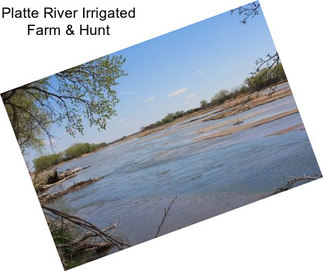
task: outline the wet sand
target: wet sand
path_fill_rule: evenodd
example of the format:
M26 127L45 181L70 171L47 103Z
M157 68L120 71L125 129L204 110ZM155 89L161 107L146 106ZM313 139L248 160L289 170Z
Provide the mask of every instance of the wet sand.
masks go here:
M222 131L218 132L202 137L197 138L194 140L198 141L210 139L225 136L242 131L244 130L253 128L264 124L270 122L289 116L298 113L298 109L292 109L294 110L287 111L283 113L278 114L253 122L243 125L241 124L236 126L230 127L229 128Z
M298 129L305 129L303 124L301 123L296 125L295 125L279 131L266 135L269 136L282 135L292 131L294 131Z

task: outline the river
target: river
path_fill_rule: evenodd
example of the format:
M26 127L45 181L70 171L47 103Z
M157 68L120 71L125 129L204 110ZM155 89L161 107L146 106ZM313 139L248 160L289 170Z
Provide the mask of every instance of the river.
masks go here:
M286 117L226 136L207 140L197 140L201 135L197 132L206 127L232 119L244 119L244 124L296 108L295 102L291 95L224 119L204 122L198 121L177 123L160 132L114 145L103 150L66 163L58 167L58 171L91 165L91 167L82 171L75 177L51 189L52 192L63 190L77 182L100 176L105 176L102 180L77 191L65 195L49 204L54 208L85 219L102 228L119 220L122 221L115 234L124 238L133 245L153 238L162 219L165 210L176 195L176 200L172 206L161 230L161 234L167 233L266 197L285 184L291 178L303 175L317 175L321 174L305 130L301 127L286 133L275 135L270 134L302 123L299 113L293 114ZM211 130L203 133L203 136L215 131ZM224 129L231 123L220 128ZM260 94L265 95L268 91Z

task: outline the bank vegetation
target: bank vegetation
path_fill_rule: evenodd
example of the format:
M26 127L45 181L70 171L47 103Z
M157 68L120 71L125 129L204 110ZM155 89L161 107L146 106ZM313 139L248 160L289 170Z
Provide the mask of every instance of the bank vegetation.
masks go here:
M78 143L71 146L65 150L61 152L47 155L41 156L33 160L34 168L36 173L38 173L42 171L50 168L63 162L82 156L82 155L97 151L107 146L108 146L108 144L104 142L96 144L84 143Z
M283 68L281 63L279 63L273 67L267 67L262 69L244 80L244 83L239 87L230 91L228 90L220 90L212 97L210 101L202 100L200 103L200 107L192 109L185 111L178 111L174 113L169 113L162 119L141 128L141 131L149 130L162 125L167 124L179 118L201 110L212 107L222 105L226 100L233 99L241 95L249 93L251 94L287 81L286 75Z

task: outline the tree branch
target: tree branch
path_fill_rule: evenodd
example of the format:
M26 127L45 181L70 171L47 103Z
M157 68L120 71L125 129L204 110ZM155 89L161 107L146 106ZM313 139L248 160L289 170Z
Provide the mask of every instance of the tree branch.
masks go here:
M158 237L160 233L160 231L164 223L170 209L173 204L177 198L177 196L175 196L173 200L170 203L167 209L164 209L164 215L160 224L155 235L155 237Z

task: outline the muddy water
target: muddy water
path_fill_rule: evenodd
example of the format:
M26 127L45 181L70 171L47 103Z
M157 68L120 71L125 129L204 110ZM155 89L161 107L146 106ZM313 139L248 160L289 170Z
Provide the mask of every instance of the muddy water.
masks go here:
M120 219L122 223L116 233L124 237L134 244L153 238L163 215L163 211L175 196L178 197L171 209L161 232L163 234L183 227L265 197L283 185L293 176L321 174L306 133L301 127L281 135L267 136L271 134L302 123L299 113L287 117L227 136L208 140L196 141L195 139L200 136L199 130L230 119L243 118L245 123L257 120L296 108L292 95L278 100L225 119L205 122L193 122L189 125L176 124L163 131L122 143L62 165L59 170L63 170L91 165L91 167L81 172L74 178L56 187L52 188L51 192L65 189L77 182L100 176L105 176L102 180L80 190L66 195L51 203L52 207L86 219L102 228ZM228 128L233 122L229 123L220 129ZM211 130L201 135L215 132Z

